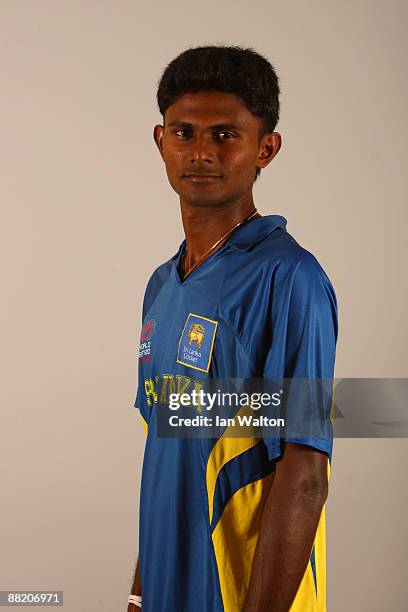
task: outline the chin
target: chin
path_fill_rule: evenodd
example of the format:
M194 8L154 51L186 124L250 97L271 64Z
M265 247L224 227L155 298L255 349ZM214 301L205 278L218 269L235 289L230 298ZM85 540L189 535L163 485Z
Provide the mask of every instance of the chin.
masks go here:
M216 197L215 196L211 197L204 194L187 194L179 194L181 199L185 202L192 206L201 207L216 207L222 204L224 200L222 197L221 199L218 193Z
M206 185L194 185L186 187L186 185L174 182L170 184L174 190L182 201L186 202L192 205L201 206L207 206L216 205L222 202L225 198L225 193L218 188L214 188L214 186Z

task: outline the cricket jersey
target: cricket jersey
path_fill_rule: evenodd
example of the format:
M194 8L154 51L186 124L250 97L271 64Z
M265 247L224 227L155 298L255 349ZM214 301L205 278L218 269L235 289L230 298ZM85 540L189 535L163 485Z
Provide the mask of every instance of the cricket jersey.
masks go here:
M169 394L187 392L204 379L263 379L304 378L333 380L337 331L337 303L332 283L315 257L299 245L286 229L287 220L279 215L267 215L249 221L236 230L222 246L202 263L183 281L180 272L180 261L186 247L184 239L175 255L157 268L149 279L144 296L139 356L138 385L135 406L139 409L146 432L140 500L139 556L144 612L241 612L246 597L263 510L273 479L276 464L282 453L282 442L304 443L328 455L328 477L332 453L332 436L284 437L228 437L228 426L219 437L165 437L158 435L158 416L169 403ZM291 608L291 612L324 612L326 608L325 508L323 508L308 564ZM332 432L330 407L324 411L323 419Z

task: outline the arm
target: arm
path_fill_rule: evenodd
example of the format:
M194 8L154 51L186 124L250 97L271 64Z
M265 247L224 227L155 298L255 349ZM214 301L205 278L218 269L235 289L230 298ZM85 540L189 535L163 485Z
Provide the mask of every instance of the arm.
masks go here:
M286 443L283 447L283 454L276 464L276 473L263 512L260 531L255 552L253 566L244 612L288 612L306 569L323 506L328 495L327 455L310 447L299 444Z
M138 595L142 595L141 584L140 573L139 558L137 561L133 585L131 591L132 594ZM127 612L138 612L142 609L141 608L133 604L128 604Z

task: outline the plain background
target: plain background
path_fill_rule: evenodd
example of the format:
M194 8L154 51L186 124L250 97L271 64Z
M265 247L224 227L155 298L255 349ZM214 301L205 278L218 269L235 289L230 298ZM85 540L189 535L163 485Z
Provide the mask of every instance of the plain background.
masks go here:
M139 482L145 435L133 404L136 391L141 304L146 281L155 267L175 253L183 237L177 196L167 183L164 167L153 144L152 129L161 119L155 102L156 84L165 65L186 47L219 42L252 46L269 58L280 76L282 149L255 186L255 203L262 214L283 214L288 220L288 231L318 258L334 284L339 302L340 331L336 369L336 377L407 377L407 181L407 124L406 39L408 4L403 0L276 2L271 0L155 3L119 0L0 0L0 70L2 81L0 102L2 237L2 356L0 473L2 494L1 515L0 589L64 589L66 612L125 610L137 552ZM361 440L335 440L329 501L327 505L328 553L328 608L329 612L407 611L407 439Z

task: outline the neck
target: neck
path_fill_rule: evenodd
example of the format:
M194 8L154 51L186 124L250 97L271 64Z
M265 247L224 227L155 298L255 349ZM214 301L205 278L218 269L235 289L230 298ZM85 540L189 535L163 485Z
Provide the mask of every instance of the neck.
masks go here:
M228 205L216 207L194 206L182 201L180 202L181 208L182 221L187 244L186 264L190 266L194 265L209 248L227 232L251 213L255 207L252 195L248 198ZM261 216L258 212L254 217ZM222 243L218 246L221 247Z

